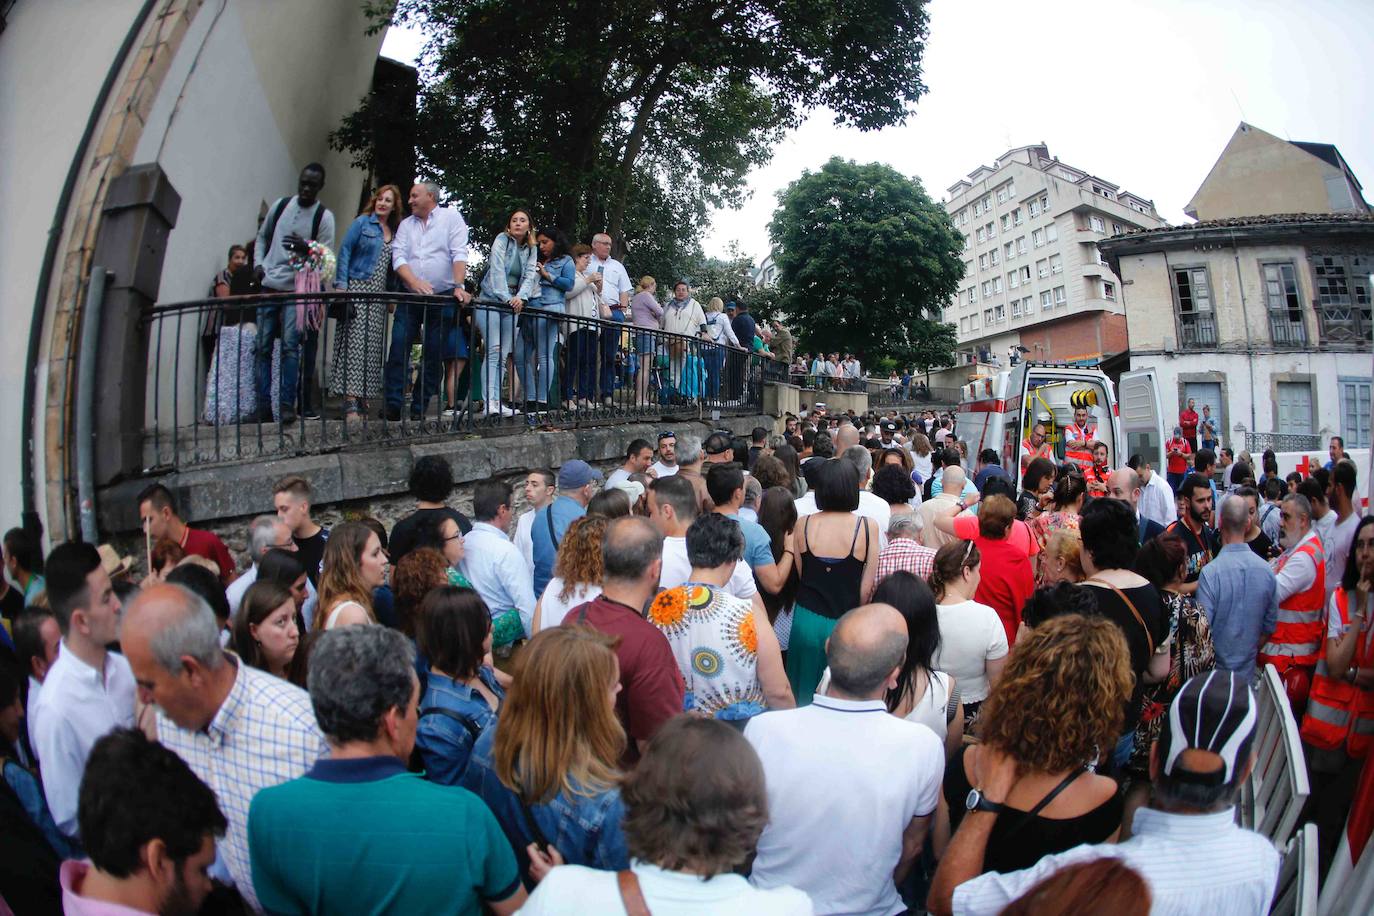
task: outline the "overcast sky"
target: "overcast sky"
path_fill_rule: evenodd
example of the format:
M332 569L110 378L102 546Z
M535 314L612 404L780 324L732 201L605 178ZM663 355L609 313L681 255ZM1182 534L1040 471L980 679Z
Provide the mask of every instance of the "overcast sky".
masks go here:
M1045 142L1052 155L1152 200L1170 223L1188 222L1182 211L1241 120L1287 139L1335 143L1361 182L1374 182L1374 138L1369 115L1374 83L1374 0L1119 0L1109 3L1080 0L931 0L929 41L923 67L927 92L906 124L870 134L838 129L819 111L780 145L771 163L748 176L752 196L742 209L716 211L705 245L708 254L721 254L732 239L756 260L768 252L767 225L776 207L776 194L789 182L836 155L861 161L881 161L922 180L933 199L944 200L946 187L1012 147ZM382 50L389 56L412 62L421 37L390 30Z

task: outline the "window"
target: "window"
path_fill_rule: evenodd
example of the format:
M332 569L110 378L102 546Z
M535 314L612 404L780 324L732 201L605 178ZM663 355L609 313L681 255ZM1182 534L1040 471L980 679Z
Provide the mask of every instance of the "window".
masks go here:
M1045 228L1045 236L1047 244L1057 241L1057 227L1055 223L1050 223Z
M1027 250L1026 238L1024 235L1017 238L1016 243L1018 256L1026 254Z
M985 213L990 212L993 208L993 198L990 193L983 198L983 209Z
M1089 221L1091 230L1097 232L1105 233L1105 222L1100 216L1089 216Z
M1052 293L1049 291L1043 291L1040 295L1042 310L1049 311L1052 306Z
M1277 433L1288 435L1311 435L1313 431L1312 420L1312 395L1310 382L1277 382L1276 386L1277 392Z
M990 307L983 310L983 321L984 325L990 325L993 321L993 311Z
M982 212L982 204L981 200L974 202L972 209L974 218L980 216Z
M1062 255L1054 254L1049 259L1049 268L1051 274L1057 274L1061 273L1063 269L1062 264Z
M997 190L997 201L999 204L1007 202L1007 190L1005 186Z
M1121 224L1116 222L1112 222L1112 235L1120 235L1123 231Z
M1093 187L1093 192L1102 196L1107 199L1114 199L1115 197L1114 193L1110 190L1102 186L1094 184Z
M1001 225L1003 232L1009 231L1011 227L1011 218L1010 214L1003 214L1001 217Z
M984 227L979 227L976 232L977 242L981 244L986 241L986 236Z
M1322 341L1329 344L1359 344L1370 340L1372 319L1370 278L1372 258L1368 255L1313 255L1311 262L1316 289L1317 308Z
M1013 271L1007 275L1007 285L1009 289L1017 289L1019 285L1018 271Z
M960 333L966 333L968 329L968 315L960 319Z
M1011 260L1015 255L1014 242L1007 242L1003 247L1005 260Z
M1041 210L1044 215L1049 216L1049 210L1048 195L1042 195L1040 199Z
M1031 278L1031 267L1027 265L1020 268L1019 269L1020 278L1023 283L1029 285Z
M1019 318L1022 313L1022 309L1021 300L1016 299L1011 301L1011 314L1012 318Z
M1115 301L1116 297L1116 288L1114 283L1103 280L1103 295L1105 299Z
M969 316L970 322L970 330L977 330L979 326L978 314L974 313L973 315Z
M1341 422L1341 432L1346 448L1368 448L1371 444L1371 381L1367 378L1363 379L1341 377L1338 382Z
M1306 342L1306 331L1297 281L1295 266L1291 262L1262 264L1272 341L1277 346L1304 346Z
M1000 264L998 250L994 249L988 253L989 265L994 268Z
M999 304L994 307L994 320L997 322L1002 322L1006 320L1006 311L1004 305Z
M1017 207L1012 212L1012 220L1013 224L1018 226L1023 223L1023 214L1021 208Z
M976 288L971 286L966 291L967 301L969 304L973 304L977 302L977 292Z
M1008 199L1014 199L1015 193L1014 182L1008 182L1006 186L1006 190Z
M1055 305L1062 305L1066 304L1066 289L1064 286L1054 287L1053 294Z
M1205 267L1177 268L1173 271L1174 286L1179 332L1179 346L1184 349L1215 347L1217 340L1208 273Z
M1031 218L1035 218L1039 216L1041 211L1040 202L1038 198L1029 202L1028 209L1029 207L1029 214Z
M1043 247L1044 243L1044 234L1042 229L1035 229L1032 233L1032 243L1035 248Z
M987 239L993 239L996 235L996 230L995 223L989 221L985 227Z
M992 282L990 280L982 282L982 294L985 299L990 297L992 294Z
M993 286L993 294L1001 294L1003 291L1003 286L1002 279L999 275L992 280Z
M1046 259L1039 259L1036 263L1037 276L1042 279L1049 277L1049 261Z
M988 257L986 253L979 255L978 261L980 270L986 270L988 266Z

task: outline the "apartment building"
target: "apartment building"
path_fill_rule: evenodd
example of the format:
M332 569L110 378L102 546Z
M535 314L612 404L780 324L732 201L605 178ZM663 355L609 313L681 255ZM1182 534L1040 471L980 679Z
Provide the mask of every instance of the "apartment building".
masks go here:
M1005 361L1009 347L1022 346L1029 358L1094 364L1127 348L1127 330L1119 281L1098 250L1098 243L1116 234L1164 226L1152 201L1050 156L1046 144L1009 149L990 166L980 166L948 189L947 209L965 238L965 281L958 297L944 309L944 321L957 327L960 360L995 357Z

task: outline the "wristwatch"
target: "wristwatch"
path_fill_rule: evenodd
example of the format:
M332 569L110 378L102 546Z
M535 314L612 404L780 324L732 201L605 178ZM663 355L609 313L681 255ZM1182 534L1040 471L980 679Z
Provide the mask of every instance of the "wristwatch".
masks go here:
M978 788L974 788L967 794L965 805L967 812L981 811L992 813L999 813L1004 810L1005 805L987 800Z

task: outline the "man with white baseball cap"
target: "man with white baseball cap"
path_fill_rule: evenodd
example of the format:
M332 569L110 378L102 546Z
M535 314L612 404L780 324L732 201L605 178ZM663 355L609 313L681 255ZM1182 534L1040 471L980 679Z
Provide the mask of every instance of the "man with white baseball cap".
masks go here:
M932 914L996 914L1041 880L1065 867L1105 856L1117 856L1144 878L1151 891L1151 915L1207 913L1211 916L1249 916L1268 912L1280 866L1279 854L1265 837L1236 825L1233 806L1253 764L1252 746L1256 723L1255 700L1245 678L1232 672L1216 670L1197 675L1185 683L1175 698L1151 755L1152 802L1135 813L1132 838L1118 844L1084 845L1041 859L1034 867L1006 874L981 873L986 844L1003 803L1017 779L1016 762L984 747L979 758L981 773L969 798L969 810L935 874L927 907Z

